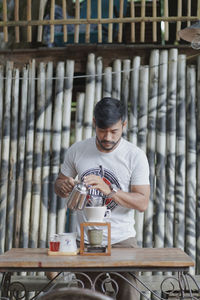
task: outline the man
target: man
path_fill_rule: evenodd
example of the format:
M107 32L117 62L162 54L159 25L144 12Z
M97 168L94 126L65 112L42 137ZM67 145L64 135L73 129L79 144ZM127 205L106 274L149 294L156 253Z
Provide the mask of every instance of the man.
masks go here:
M74 187L75 182L75 178L78 174L78 180L84 182L89 189L88 204L91 203L90 198L97 195L102 197L104 203L111 212L111 241L112 247L137 247L137 243L135 238L136 234L134 227L134 209L141 212L145 211L148 205L150 191L149 180L149 168L147 159L145 153L136 146L122 138L123 130L127 123L124 117L124 108L121 101L111 98L104 98L96 104L94 111L94 123L96 136L73 144L67 151L63 165L61 167L61 171L55 183L55 192L61 197L67 197ZM138 295L135 289L131 287L127 284L120 281L119 285L120 289L116 299L135 299ZM77 214L78 225L77 223L78 239L80 241L80 223L87 221L83 211L78 211ZM133 280L130 275L125 274L129 281ZM103 241L107 241L106 236Z

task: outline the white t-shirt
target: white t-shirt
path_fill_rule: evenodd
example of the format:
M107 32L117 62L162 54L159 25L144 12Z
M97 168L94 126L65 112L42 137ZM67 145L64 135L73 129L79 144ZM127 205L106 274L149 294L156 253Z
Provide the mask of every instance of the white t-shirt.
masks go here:
M74 144L67 150L64 162L61 167L61 173L74 178L78 175L79 181L83 180L84 176L91 174L102 176L105 182L114 184L123 191L129 192L131 185L149 185L149 167L146 155L142 150L133 144L122 138L121 139L119 145L113 151L106 153L99 151L96 146L96 141L95 136L86 140L81 141ZM134 217L134 210L120 206L111 199L106 199L105 203L108 209L111 209L111 217L109 220L111 223L111 245L127 239L131 237L135 237L136 233L134 227L135 222ZM80 239L80 223L87 221L83 211L77 211L77 217L78 223L77 225L78 239ZM98 195L105 196L97 190L90 190L90 195ZM107 240L107 233L104 229L104 244ZM87 242L87 237L85 236L86 244Z

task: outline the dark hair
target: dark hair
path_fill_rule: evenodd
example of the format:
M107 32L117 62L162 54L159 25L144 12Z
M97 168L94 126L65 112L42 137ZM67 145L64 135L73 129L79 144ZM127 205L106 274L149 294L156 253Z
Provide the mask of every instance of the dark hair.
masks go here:
M121 119L123 123L125 120L125 112L123 103L119 100L110 97L106 97L97 102L97 103L94 109L94 117L96 122L96 126L100 128L108 128L116 123Z

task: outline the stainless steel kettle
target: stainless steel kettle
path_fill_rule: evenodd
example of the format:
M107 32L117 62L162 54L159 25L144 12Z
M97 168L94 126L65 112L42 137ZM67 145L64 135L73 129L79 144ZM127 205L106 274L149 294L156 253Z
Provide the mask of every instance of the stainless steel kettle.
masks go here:
M87 188L85 184L81 182L82 183L77 183L74 187L71 193L70 194L69 199L67 205L67 206L69 209L78 210L83 210L84 206L85 207L87 200L88 189Z

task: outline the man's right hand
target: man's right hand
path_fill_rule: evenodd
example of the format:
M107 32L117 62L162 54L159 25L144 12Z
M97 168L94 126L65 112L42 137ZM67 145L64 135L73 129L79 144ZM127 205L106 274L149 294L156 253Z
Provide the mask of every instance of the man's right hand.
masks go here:
M54 189L55 187L55 193L59 196L63 198L67 198L69 194L72 190L76 182L74 178L65 176L61 173L60 173L57 178L55 182Z

